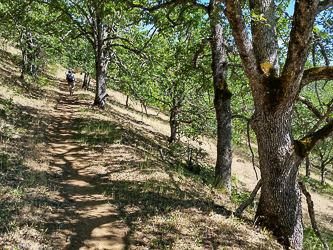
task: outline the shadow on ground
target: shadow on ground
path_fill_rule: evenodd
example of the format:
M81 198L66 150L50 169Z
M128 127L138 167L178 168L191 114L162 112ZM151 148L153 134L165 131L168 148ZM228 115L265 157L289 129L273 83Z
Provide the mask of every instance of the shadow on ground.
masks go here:
M37 208L40 217L22 220L18 226L28 225L29 229L38 224L39 241L49 246L58 246L62 249L130 249L142 246L151 249L164 249L171 248L182 240L189 245L196 244L206 249L217 249L221 244L231 247L235 245L256 248L257 245L237 236L243 232L234 225L229 228L225 225L208 227L210 223L216 223L209 218L213 214L218 215L224 220L230 216L230 212L205 191L199 190L204 187L197 184L201 179L183 168L181 164L169 165L160 159L158 152L166 143L166 136L156 133L152 134L146 129L136 129L134 125L140 122L110 110L108 114L104 114L74 96L67 95L67 85L60 81L60 91L54 91L58 101L53 111L18 105L0 95L0 101L6 108L1 111L1 117L14 132L20 129L24 132L17 138L8 131L2 138L11 142L7 149L9 157L11 151L24 152L6 160L9 165L1 170L1 181L5 180L9 192L27 192L10 201L6 198L1 199L1 209L7 211L5 222L14 221L21 209L15 207L28 202L31 209ZM36 164L42 164L45 158L50 169L31 172L23 161L29 157L35 159ZM79 110L84 106L97 116L89 116ZM1 226L3 232L14 232L18 228ZM37 89L33 89L35 97L42 98ZM34 151L30 151L31 144L35 147ZM29 249L28 244L20 247ZM28 96L32 94L23 92Z

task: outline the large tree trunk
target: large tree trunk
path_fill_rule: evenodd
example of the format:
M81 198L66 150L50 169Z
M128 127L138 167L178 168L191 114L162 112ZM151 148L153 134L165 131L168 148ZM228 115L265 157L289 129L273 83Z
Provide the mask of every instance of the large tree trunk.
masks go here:
M262 179L261 193L258 208L256 215L256 223L263 225L274 233L278 238L279 242L287 247L293 247L296 249L302 249L303 231L302 222L301 193L297 185L300 164L302 159L295 152L293 148L292 125L292 106L287 110L283 110L276 112L272 112L261 110L256 112L254 116L254 120L251 125L255 132L257 137L260 167Z
M303 237L301 202L301 193L297 185L297 179L301 162L319 141L331 136L333 129L333 124L328 124L298 140L293 140L292 129L292 119L294 104L301 90L305 85L317 80L332 79L331 72L329 67L304 70L309 52L315 17L318 13L318 4L324 4L324 2L317 0L310 1L304 0L295 1L295 9L287 54L281 74L280 73L277 55L278 42L275 24L276 19L275 0L249 0L250 11L263 18L264 22L252 18L251 27L252 40L249 36L248 29L242 11L242 7L239 0L225 0L225 7L224 12L228 19L238 51L242 61L244 71L248 78L255 106L255 112L252 118L251 125L257 137L260 166L262 181L261 195L255 220L271 230L278 239L286 248L301 250ZM328 71L320 75L320 69ZM326 4L322 9L329 8Z
M232 116L230 104L231 97L232 95L228 87L226 79L227 70L223 40L222 13L210 13L210 20L213 31L211 43L212 51L212 59L213 81L215 96L214 101L214 105L216 113L217 129L217 159L215 169L215 174L214 187L222 187L229 192L231 191L231 175L232 153L231 137L232 135ZM211 1L211 8L217 11L220 4L219 2Z

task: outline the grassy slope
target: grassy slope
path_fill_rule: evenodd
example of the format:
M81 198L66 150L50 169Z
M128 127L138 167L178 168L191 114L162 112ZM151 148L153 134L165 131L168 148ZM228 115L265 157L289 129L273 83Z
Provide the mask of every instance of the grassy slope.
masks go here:
M254 214L253 208L249 208L244 214L243 221L231 217L228 211L235 211L238 202L247 197L234 195L233 199L209 187L209 181L213 173L212 168L208 166L198 174L183 167L180 162L172 166L161 160L158 149L162 148L166 153L167 117L151 118L143 118L136 110L136 105L132 104L133 109L127 110L121 105L124 101L121 94L112 91L112 102L104 113L87 105L93 98L93 92L77 92L74 97L79 109L72 124L78 131L74 138L91 157L89 161L89 171L97 175L94 181L98 188L99 192L109 197L108 205L116 211L119 223L126 231L125 241L128 248L133 249L281 249L270 233L254 227L250 220ZM47 151L46 147L50 142L48 127L52 119L51 115L58 102L60 80L64 76L55 72L45 75L35 83L19 80L19 57L15 55L15 51L8 52L0 51L0 158L0 247L12 249L35 249L50 246L56 249L65 240L61 230L69 225L66 214L70 214L75 207L65 205L66 201L59 191L59 185L62 180L64 170L56 166L54 156ZM244 193L247 187L249 191L255 183L253 176L245 167L249 168L250 164L236 156L235 161L236 176L246 182L246 187L235 181L235 189ZM311 232L307 232L307 249L320 249L319 244ZM329 225L325 226L325 211L318 219L327 229L325 237L333 236ZM322 187L320 192L314 192L323 199L332 194L330 189ZM206 150L209 154L215 148L206 143ZM213 164L214 154L205 160ZM169 159L175 158L177 151Z

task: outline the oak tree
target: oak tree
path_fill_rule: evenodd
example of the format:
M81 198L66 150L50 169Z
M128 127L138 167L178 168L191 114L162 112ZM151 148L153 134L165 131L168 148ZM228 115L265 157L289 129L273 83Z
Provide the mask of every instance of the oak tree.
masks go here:
M244 6L241 0L225 0L224 13L228 19L238 51L240 55L245 73L248 78L254 101L255 111L250 123L257 136L259 157L262 180L261 193L255 222L262 224L272 231L283 245L297 249L302 249L303 232L302 223L301 192L297 185L300 164L314 146L320 141L331 135L333 131L333 124L329 122L324 126L318 126L328 120L322 117L317 125L299 140L294 138L292 129L294 106L302 88L313 81L333 79L333 67L317 67L305 68L311 45L312 35L315 18L323 11L333 5L332 0L318 1L297 0L295 4L292 26L289 37L288 51L286 58L278 54L279 43L277 33L276 12L278 1L270 0L250 0L248 6ZM252 37L250 36L243 12L242 7L247 7L252 16L250 28Z

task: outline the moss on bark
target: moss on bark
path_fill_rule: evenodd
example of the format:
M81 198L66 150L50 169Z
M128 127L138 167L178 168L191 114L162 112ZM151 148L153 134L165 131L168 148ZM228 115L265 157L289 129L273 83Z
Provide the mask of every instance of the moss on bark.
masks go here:
M265 106L274 111L278 108L279 104L285 99L288 85L288 83L281 80L271 63L267 62L265 62L260 64L260 69L263 74L264 74L263 81L263 86L264 84L266 90L265 97Z
M301 139L294 142L294 147L295 151L300 157L305 158L317 143L318 142L325 139L332 134L333 130L333 124L329 123L314 133Z
M226 100L231 99L232 95L233 95L229 89L228 85L225 79L222 79L220 84L215 88L215 98L214 103L215 103L221 98L222 100Z

